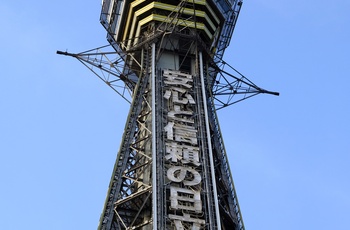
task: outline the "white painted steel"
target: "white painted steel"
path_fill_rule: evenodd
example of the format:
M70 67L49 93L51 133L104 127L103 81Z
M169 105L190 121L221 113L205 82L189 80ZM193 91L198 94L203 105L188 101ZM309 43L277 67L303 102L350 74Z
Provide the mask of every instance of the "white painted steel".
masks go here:
M151 71L151 75L152 107L152 204L153 226L153 230L157 230L157 191L156 193L157 185L156 187L157 180L156 175L157 175L156 171L157 167L156 162L156 114L155 103L156 105L155 96L156 91L155 88L155 43L152 43L152 56Z
M211 146L210 132L208 116L207 100L206 96L204 78L203 63L203 59L202 52L199 52L200 69L200 73L201 83L204 111L205 117L205 121L207 137L208 149L209 153L209 157L211 173L213 187L214 199L215 208L217 225L217 229L219 230L221 229L221 225L219 209L216 183L215 174L215 168L213 159L212 144Z

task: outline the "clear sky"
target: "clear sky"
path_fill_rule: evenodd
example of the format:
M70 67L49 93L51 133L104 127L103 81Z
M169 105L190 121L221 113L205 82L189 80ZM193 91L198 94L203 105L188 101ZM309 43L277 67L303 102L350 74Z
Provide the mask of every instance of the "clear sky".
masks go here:
M219 111L219 117L245 224L247 230L310 230L349 229L350 191L350 103L348 89L350 82L350 0L326 0L293 1L281 0L245 0L230 46L226 51L224 59L258 85L269 90L281 92L280 96L261 95ZM103 27L99 23L101 0L82 0L30 1L18 0L0 2L0 65L1 69L0 96L0 229L55 230L96 229L105 198L114 162L118 149L129 105L74 58L56 55L56 50L79 52L107 44Z

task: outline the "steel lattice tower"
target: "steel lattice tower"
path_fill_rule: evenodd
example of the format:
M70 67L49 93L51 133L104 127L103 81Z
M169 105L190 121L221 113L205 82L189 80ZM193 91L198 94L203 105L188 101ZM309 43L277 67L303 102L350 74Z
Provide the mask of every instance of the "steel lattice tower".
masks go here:
M98 229L103 230L126 229L157 230L173 229L180 230L197 230L202 229L245 230L216 113L217 110L260 93L279 94L259 88L222 60L225 49L229 44L242 4L242 0L104 0L100 21L108 33L107 38L110 45L76 54L58 51L57 53L75 57L131 104L119 152L116 160Z

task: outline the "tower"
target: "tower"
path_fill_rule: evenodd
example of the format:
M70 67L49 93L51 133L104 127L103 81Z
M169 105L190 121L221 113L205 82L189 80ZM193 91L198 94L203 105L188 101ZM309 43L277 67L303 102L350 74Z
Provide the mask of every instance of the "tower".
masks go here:
M120 147L113 171L99 225L98 230L133 229L149 230L154 229L198 230L202 229L245 230L216 113L217 110L260 93L275 93L259 88L222 60L225 49L229 44L242 4L242 0L135 0L131 1L117 0L103 0L100 20L107 32L107 39L110 45L76 54L58 51L57 53L75 57L131 104Z

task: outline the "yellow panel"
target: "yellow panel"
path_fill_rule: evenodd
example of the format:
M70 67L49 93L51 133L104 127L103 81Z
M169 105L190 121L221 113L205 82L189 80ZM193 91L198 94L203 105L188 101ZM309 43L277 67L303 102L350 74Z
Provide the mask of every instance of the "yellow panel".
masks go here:
M189 2L194 3L200 5L205 5L208 10L210 13L214 18L217 23L220 24L220 20L219 19L216 15L213 10L209 5L206 0L189 0Z
M138 36L140 35L140 31L141 27L149 22L153 21L153 20L162 22L175 24L177 25L184 26L192 28L196 28L204 31L211 40L213 36L203 23L196 23L192 21L188 21L182 20L181 19L176 22L173 21L173 18L170 18L162 15L152 14L143 19L139 21L137 30L136 32L134 44L136 44L138 41Z
M204 11L196 10L195 9L195 14L197 17L201 17L206 19L206 20L210 26L214 31L216 30L216 26L215 26L207 15ZM155 2L155 8L167 10L171 11L175 11L176 10L176 6L163 3ZM193 15L194 10L189 8L184 8L183 11L183 13L189 15Z
M136 0L130 4L130 7L128 15L128 20L126 20L126 24L124 28L128 31L130 24L131 21L134 25L130 31L132 35L135 24L134 20L136 20L135 13L138 16L147 11L153 8L164 9L164 10L173 11L175 10L177 6L172 5L158 2L152 2L146 6L134 13L133 12L134 7L146 1L147 0ZM191 0L193 1L188 1L190 2L201 5L205 5L208 10L213 18L214 18L217 24L221 23L220 22L219 18L216 16L214 12L206 1L207 0ZM200 17L205 18L205 19L213 30L215 31L216 27L205 12L197 10L196 11L196 16ZM183 12L189 15L193 14L193 9L187 8L185 8ZM125 40L127 35L126 31L124 31L123 40ZM131 19L133 14L134 14L133 20ZM129 38L132 38L131 35L129 35Z
M126 21L126 24L124 28L125 29L129 28L129 25L131 21L132 23L131 19L133 14L133 8L142 3L146 1L147 0L136 0L134 1L130 4L130 8L128 13L128 17ZM124 30L123 39L124 40L125 40L127 35Z

